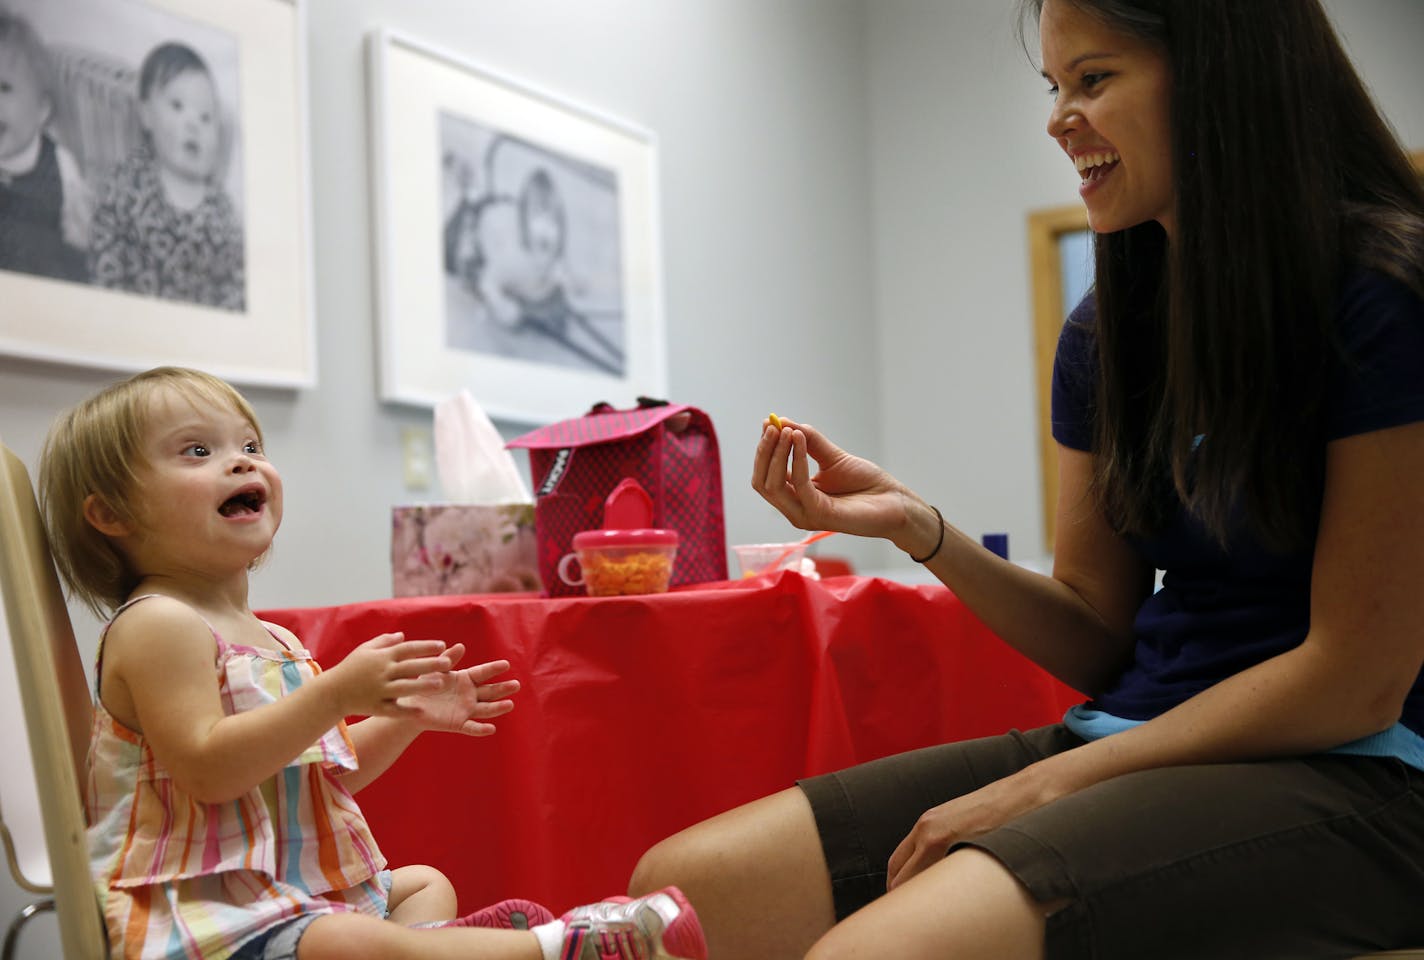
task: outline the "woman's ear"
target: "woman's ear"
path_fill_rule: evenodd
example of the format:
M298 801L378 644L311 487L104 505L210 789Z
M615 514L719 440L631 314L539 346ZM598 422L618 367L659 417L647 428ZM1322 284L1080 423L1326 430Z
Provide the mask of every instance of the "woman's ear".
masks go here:
M83 502L83 513L86 521L98 531L109 537L123 537L133 532L130 524L122 520L106 501L96 494L89 494Z

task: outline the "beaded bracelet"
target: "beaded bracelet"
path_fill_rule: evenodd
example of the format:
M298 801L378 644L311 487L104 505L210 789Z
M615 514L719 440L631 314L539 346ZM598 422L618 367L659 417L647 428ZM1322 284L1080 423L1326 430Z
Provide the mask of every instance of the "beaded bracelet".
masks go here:
M939 537L936 544L929 554L921 558L917 558L911 555L912 561L916 563L924 563L935 557L943 545L945 532L945 526L942 515L938 508L931 504L931 508L935 514L939 524Z

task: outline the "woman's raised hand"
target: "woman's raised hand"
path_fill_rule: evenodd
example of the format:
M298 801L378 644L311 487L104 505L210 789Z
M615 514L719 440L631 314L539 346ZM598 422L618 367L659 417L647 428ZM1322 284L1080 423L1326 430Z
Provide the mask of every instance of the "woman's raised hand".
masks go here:
M878 465L840 449L811 426L779 418L780 428L767 421L755 452L752 487L795 526L804 530L830 530L867 537L889 537L906 523L906 489ZM819 469L812 477L809 462L814 461Z

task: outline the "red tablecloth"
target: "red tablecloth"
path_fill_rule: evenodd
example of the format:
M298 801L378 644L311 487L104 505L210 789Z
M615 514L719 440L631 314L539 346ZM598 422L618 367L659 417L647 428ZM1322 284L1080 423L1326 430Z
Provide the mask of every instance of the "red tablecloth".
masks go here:
M375 634L391 631L468 644L467 664L505 657L524 687L493 738L426 733L383 777L358 796L378 841L393 865L422 862L441 868L457 887L462 912L511 895L541 900L557 911L623 891L636 859L654 842L710 815L793 784L794 779L919 746L1056 721L1068 705L1082 699L996 639L947 589L855 577L812 581L790 572L771 578L710 584L647 597L549 600L525 594L407 598L323 608L263 611L262 616L293 629L326 667Z

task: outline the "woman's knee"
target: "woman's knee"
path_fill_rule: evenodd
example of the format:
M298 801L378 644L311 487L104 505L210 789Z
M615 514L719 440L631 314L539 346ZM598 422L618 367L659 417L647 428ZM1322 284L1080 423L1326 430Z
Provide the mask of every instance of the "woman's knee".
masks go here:
M823 866L814 820L802 791L793 788L734 809L686 829L657 843L643 854L635 868L629 883L629 895L639 896L671 884L701 886L749 880L749 875L775 870L779 863L803 857L813 859Z
M636 897L672 884L680 888L698 912L711 956L733 960L750 957L800 957L834 922L831 884L810 804L799 789L792 788L711 818L657 844L646 852L633 872L628 891Z
M628 895L635 897L642 896L672 884L686 884L688 872L698 872L699 846L696 828L691 828L660 841L643 853L635 866L628 885Z
M889 942L897 943L896 957L911 959L951 956L961 960L1001 960L1006 957L1042 958L1045 915L1057 906L1036 903L1011 872L993 857L972 847L954 853L891 892L875 900L834 927L809 950L805 960L831 960L876 955L877 946Z

